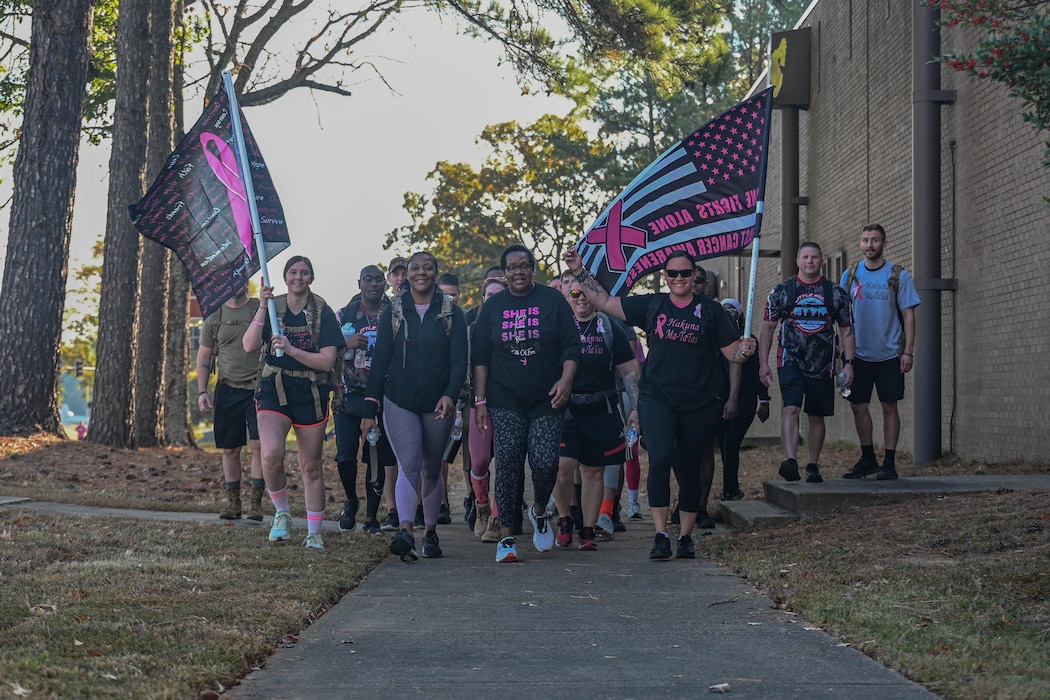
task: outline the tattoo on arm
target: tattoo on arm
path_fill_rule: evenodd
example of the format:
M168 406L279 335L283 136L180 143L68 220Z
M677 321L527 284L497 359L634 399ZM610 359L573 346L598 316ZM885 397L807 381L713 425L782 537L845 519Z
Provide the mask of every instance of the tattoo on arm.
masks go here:
M639 395L638 378L636 374L632 372L623 378L623 383L631 402L632 408L638 409Z

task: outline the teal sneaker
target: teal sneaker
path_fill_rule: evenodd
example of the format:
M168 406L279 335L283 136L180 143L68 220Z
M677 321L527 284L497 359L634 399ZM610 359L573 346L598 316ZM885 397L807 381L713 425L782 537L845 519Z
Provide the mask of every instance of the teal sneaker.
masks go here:
M274 542L287 540L290 536L290 530L291 520L289 511L278 511L275 514L269 534L269 541Z
M320 550L324 550L324 545L321 533L311 533L305 538L304 546L311 549Z

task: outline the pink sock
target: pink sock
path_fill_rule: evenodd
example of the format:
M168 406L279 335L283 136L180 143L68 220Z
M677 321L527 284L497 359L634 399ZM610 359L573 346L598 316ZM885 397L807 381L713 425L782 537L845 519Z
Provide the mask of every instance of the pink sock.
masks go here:
M625 479L629 490L639 490L641 472L639 458L635 456L625 462Z
M268 491L269 496L274 506L277 511L289 511L288 498L288 491L287 486L278 491Z
M489 500L489 491L490 481L488 472L483 476L477 476L471 470L470 477L475 498L478 504L486 504Z
M322 526L324 519L324 511L319 511L321 512L307 510L308 530L308 534L316 534L321 532Z

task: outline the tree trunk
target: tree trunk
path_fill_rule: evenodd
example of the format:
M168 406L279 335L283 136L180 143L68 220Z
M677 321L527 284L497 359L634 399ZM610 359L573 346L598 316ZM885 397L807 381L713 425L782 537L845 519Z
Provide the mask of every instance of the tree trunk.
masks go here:
M170 251L154 241L144 240L142 244L142 272L139 286L140 322L137 339L134 442L137 447L152 447L160 444L164 436L164 398L167 374L182 371L181 367L169 366L166 361L166 331L168 323L168 304L167 300ZM162 170L173 148L173 112L172 105L174 58L174 3L170 0L151 0L149 23L153 57L148 88L148 136L146 174L150 179Z
M190 287L187 272L179 260L172 255L169 262L168 291L168 319L166 341L166 366L171 369L165 376L164 443L168 445L195 446L188 401L188 366L189 362L187 324L189 316L189 293ZM173 91L174 134L173 143L179 143L184 135L183 124L183 101L181 87L184 83L182 67L185 63L181 54L184 45L180 44L176 50L180 51L180 60L175 62L173 84L179 87ZM175 4L174 22L182 28L182 22L184 3L180 1ZM185 31L180 31L181 36L185 36Z
M38 431L61 433L57 402L59 355L80 136L89 64L93 1L89 0L36 0L33 7L29 71L20 143L13 170L13 191L7 255L0 298L0 318L7 319L0 327L0 430L4 435L23 435Z
M135 381L134 370L138 316L136 293L138 288L140 237L131 220L127 207L141 198L144 190L144 160L147 142L146 91L150 63L149 0L121 0L117 31L117 74L112 145L109 167L110 174L100 304L93 414L87 439L102 444L123 447L131 446ZM144 309L145 313L157 313L156 309Z

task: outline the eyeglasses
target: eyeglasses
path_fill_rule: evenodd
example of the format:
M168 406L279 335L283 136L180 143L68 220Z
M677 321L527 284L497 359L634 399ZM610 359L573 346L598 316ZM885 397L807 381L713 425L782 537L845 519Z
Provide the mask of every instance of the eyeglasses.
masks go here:
M694 280L694 284L705 284L707 283L707 279L705 278L697 278Z
M687 278L691 277L695 273L695 269L686 269L682 270L674 269L665 269L666 276L673 279L680 277Z
M527 272L532 271L534 265L525 263L527 264L515 265L509 265L504 268L504 272L508 273Z
M581 290L571 290L569 293L570 297L576 299L581 297L585 295L584 294Z

